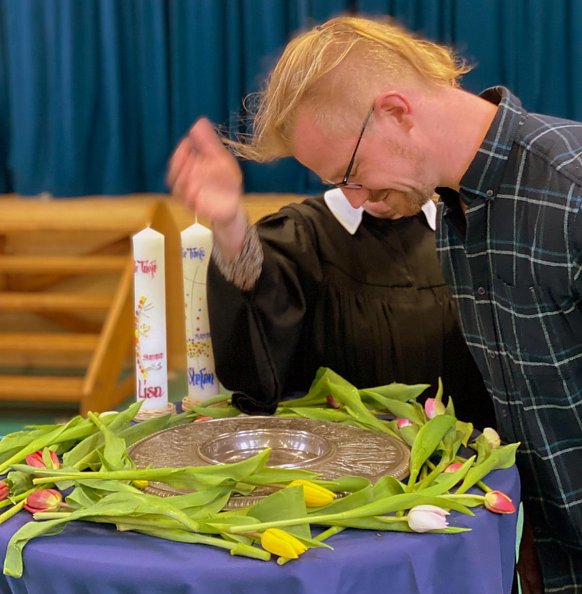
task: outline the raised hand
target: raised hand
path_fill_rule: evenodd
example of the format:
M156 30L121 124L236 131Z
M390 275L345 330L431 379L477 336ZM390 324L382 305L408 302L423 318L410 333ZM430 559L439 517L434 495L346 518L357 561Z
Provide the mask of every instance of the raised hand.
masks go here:
M242 172L236 160L223 145L208 119L201 118L193 125L188 134L178 145L170 161L167 178L172 194L180 198L188 208L197 213L199 218L208 220L212 225L217 240L225 256L232 257L241 249L247 225L247 218L242 205Z

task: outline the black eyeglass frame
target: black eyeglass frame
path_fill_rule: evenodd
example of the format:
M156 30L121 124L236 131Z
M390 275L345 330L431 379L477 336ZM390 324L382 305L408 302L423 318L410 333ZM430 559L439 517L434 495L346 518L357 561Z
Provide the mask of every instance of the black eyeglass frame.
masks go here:
M365 131L374 109L373 105L368 112L365 118L357 141L346 171L341 182L336 183L330 182L326 182L327 184L337 188L341 188L358 190L363 188L362 184L351 182L349 180L355 161L355 159Z

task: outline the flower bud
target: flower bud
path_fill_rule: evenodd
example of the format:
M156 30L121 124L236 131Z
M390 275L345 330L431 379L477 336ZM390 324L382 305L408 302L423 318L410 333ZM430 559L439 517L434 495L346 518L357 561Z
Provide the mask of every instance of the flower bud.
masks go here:
M298 556L306 551L308 547L290 533L280 529L274 528L270 528L261 533L261 544L264 549L275 555L295 560Z
M2 480L1 482L0 480L0 501L2 501L8 498L10 494L10 492L9 485L5 482L7 481Z
M341 408L341 403L336 400L333 395L329 394L328 394L326 398L326 399L328 406L334 409L338 409Z
M515 507L510 497L501 491L493 490L486 493L484 497L484 506L490 511L501 514L509 514L515 512Z
M453 473L458 471L463 465L462 463L458 462L453 462L455 463L450 463L444 470L445 473Z
M289 487L301 485L303 488L305 503L307 507L319 507L327 505L335 499L336 494L324 487L307 480L299 479L289 482Z
M39 450L33 453L26 456L25 460L28 465L33 467L42 468L57 469L60 467L60 463L59 459L57 455L53 450L49 449L44 451L48 451L48 456L50 461L47 466L44 459L43 450Z
M445 414L446 409L443 403L435 398L427 398L424 405L425 413L429 420L435 417L435 416Z
M131 480L132 487L133 486L138 489L143 490L147 488L149 484L149 480L140 479L136 479L132 481Z
M419 505L412 508L408 514L408 524L411 529L416 532L425 532L444 528L449 525L445 517L450 513L439 507L432 505Z
M31 513L42 512L58 511L62 502L62 496L60 492L54 489L46 489L33 492L28 496L24 505L24 508Z
M194 419L194 422L203 422L211 420L213 420L214 417L210 416L201 416Z
M415 425L408 419L404 418L401 418L397 419L396 425L398 429L402 429L404 427L411 426Z
M494 449L499 447L501 443L500 437L496 430L490 427L485 427L482 433L485 439L491 448Z

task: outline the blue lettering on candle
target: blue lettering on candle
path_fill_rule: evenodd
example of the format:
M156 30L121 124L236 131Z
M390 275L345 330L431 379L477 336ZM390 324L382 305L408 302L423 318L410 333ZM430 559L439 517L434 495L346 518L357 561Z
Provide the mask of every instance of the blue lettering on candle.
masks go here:
M197 259L203 261L205 254L205 249L202 247L187 247L183 249L182 254L183 258L190 259L190 260Z
M196 386L203 390L207 385L215 385L215 374L212 372L207 372L206 368L201 368L198 372L194 368L188 367L188 385Z

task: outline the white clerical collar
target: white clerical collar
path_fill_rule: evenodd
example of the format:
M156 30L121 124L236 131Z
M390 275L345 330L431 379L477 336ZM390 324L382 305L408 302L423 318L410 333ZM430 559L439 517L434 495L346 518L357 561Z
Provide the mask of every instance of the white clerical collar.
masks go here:
M363 214L363 207L355 208L352 207L339 187L325 192L324 199L326 204L338 222L352 235L356 232L361 222ZM436 206L433 200L429 200L423 205L422 210L426 218L428 224L434 232L436 228Z

